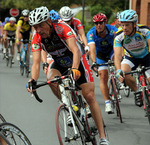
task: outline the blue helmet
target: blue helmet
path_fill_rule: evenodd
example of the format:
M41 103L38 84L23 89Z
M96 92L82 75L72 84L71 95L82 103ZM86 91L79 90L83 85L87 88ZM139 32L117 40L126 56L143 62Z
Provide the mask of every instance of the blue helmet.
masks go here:
M5 20L5 22L9 22L9 17L6 17Z
M119 21L122 22L137 22L138 20L138 16L136 12L137 11L131 10L126 10L122 12L121 12L119 16Z
M50 16L51 21L52 20L56 20L60 19L60 17L58 13L54 10L52 10L49 12Z

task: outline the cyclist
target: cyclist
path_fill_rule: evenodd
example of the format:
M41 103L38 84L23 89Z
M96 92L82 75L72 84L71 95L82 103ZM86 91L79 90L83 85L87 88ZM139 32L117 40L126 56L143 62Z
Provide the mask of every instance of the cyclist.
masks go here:
M15 34L17 26L16 23L16 18L14 17L10 17L9 22L10 23L5 24L4 29L4 39L3 37L4 41L4 46L6 49L7 52L9 50L7 49L9 40L8 41L7 37L13 38L11 37L15 38ZM14 50L15 44L15 39L11 42L13 42L12 47L12 53L11 51L12 55L12 63L14 63L14 59L15 49Z
M108 66L99 66L97 69L97 64L101 64L107 62L109 58L110 59L113 59L114 54L113 47L113 43L114 35L117 30L117 28L108 24L105 23L107 23L107 19L106 15L102 13L99 13L93 16L93 22L95 25L94 27L89 30L87 34L87 38L88 44L90 48L90 57L93 63L91 67L94 69L92 70L98 71L98 72L100 79L100 89L105 101L105 112L110 113L113 111L111 105L109 98L109 91L107 83L108 81Z
M1 22L0 20L0 44L2 45L3 32L2 20Z
M54 78L55 76L59 76L63 75L67 73L68 68L72 68L73 75L75 80L77 80L78 84L81 85L82 89L83 96L85 97L90 106L92 114L100 134L101 140L100 138L101 145L103 144L108 145L107 141L105 137L101 112L100 108L96 100L94 92L94 82L93 77L89 74L93 72L90 69L90 65L85 62L81 62L81 57L80 46L77 41L74 34L72 29L65 23L61 20L58 21L53 23L49 17L49 10L45 7L41 7L37 8L30 12L29 19L30 25L33 26L36 31L36 34L33 39L31 44L32 46L33 58L33 62L31 74L32 79L29 80L29 85L32 86L32 84L36 82L39 76L40 69L41 55L41 49L45 50L46 52L50 53L54 60L54 62L51 67L48 71L47 75L47 79L50 80ZM59 98L58 93L55 87L57 87L57 84L50 85L50 86L54 94ZM30 88L27 88L28 91L31 92ZM87 72L89 75L89 77L86 76ZM91 82L89 82L88 78L89 80L90 78ZM86 71L85 73L85 69L86 67ZM46 59L45 62L47 61Z
M117 30L121 30L122 29L120 25L121 24L119 20L119 16L121 12L120 11L116 13L118 14L116 14L114 23L111 24L111 25L116 27L117 28L119 29Z
M59 12L60 14L61 19L69 25L70 25L73 30L75 31L78 37L78 40L82 41L80 42L83 43L84 47L84 50L88 53L86 54L90 54L87 52L89 51L89 47L87 43L86 34L85 36L84 28L79 19L73 17L74 13L73 15L72 9L71 9L67 6L63 6L60 10Z
M150 29L146 26L138 24L137 25L138 20L138 16L136 12L137 11L129 10L124 10L119 16L119 21L121 22L122 30L117 32L114 41L114 51L115 57L116 75L122 83L125 78L126 85L127 84L134 92L135 90L135 104L138 106L142 106L143 104L142 97L141 93L136 86L136 84L134 78L130 75L124 76L125 71L126 72L130 72L132 68L133 69L134 69L140 64L147 67L150 66L150 55L149 51L150 45ZM121 61L122 46L124 48L125 52L125 56L122 62ZM146 75L150 83L150 70L146 70Z
M28 14L29 16L29 10L25 9L22 11L22 15L19 19L17 23L16 38L17 50L18 48L17 52L18 50L17 60L21 59L20 58L20 43L21 45L20 41L21 39L25 40L29 40L30 39L30 35L31 27L29 24L29 19ZM30 56L30 52L29 50L30 44L28 41L27 47L29 56Z
M9 21L9 17L6 17L4 22L2 23L3 29L6 23L7 24ZM3 38L4 32L3 30L2 37L2 46L4 43L4 39ZM6 48L4 46L3 51L3 53L6 54Z

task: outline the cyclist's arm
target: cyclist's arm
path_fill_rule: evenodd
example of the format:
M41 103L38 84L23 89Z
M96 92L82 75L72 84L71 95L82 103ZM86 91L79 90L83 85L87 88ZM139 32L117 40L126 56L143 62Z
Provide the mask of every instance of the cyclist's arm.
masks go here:
M96 62L96 48L95 43L91 43L89 44L90 52L90 57L92 61L92 62Z
M41 59L43 63L47 62L47 51L46 53L43 49L41 52Z
M149 50L150 52L150 39L147 40Z
M80 62L81 57L81 53L77 45L74 37L72 37L68 39L67 38L66 42L68 45L70 49L73 54L73 61L72 68L74 68L78 69Z
M7 36L7 32L8 31L4 30L4 42Z
M31 73L31 78L35 80L37 80L39 78L40 70L41 54L41 51L34 51L33 53L32 51L33 59L33 63Z
M122 49L123 51L122 47L114 47L114 61L116 69L116 70L121 69L121 65L122 55Z
M87 43L87 39L85 34L84 29L79 29L78 32L79 36L80 34L81 39L86 47L88 44Z
M19 34L20 36L21 26L17 26L16 35L16 39L20 39Z

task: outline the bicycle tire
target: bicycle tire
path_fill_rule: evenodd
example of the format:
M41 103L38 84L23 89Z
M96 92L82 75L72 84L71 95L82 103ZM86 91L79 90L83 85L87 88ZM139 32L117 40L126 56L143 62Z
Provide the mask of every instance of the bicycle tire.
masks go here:
M66 124L67 130L67 138L64 137L65 132L64 129L64 116L67 120L67 116L69 112L67 108L66 108L64 104L63 104L61 105L60 105L57 111L56 116L56 126L57 134L60 145L72 144L73 145L80 145L85 144L83 138L83 136L79 127L77 123L75 121L75 126L78 132L79 138L78 137L75 141L73 134L74 136L74 132L73 127L71 127Z
M125 97L127 97L128 98L130 94L130 88L128 86L128 89L125 85L125 88L123 90Z
M116 108L117 116L119 116L121 124L122 122L123 124L122 117L120 107L118 98L117 94L118 96L116 89L116 83L114 78L112 75L111 80L112 86L114 95Z
M26 76L28 79L29 75L29 54L26 50L25 57L26 68L25 66L26 70Z
M31 145L31 143L23 131L19 128L13 124L6 122L1 124L0 123L0 127L1 131L3 134L11 144L16 145Z
M145 108L146 114L146 115L148 118L148 119L150 125L150 105L149 94L148 94L146 89L144 87L143 91L144 103L146 110Z
M12 68L12 57L9 57L9 60L10 68Z
M8 68L9 62L9 55L7 59L6 57L6 65Z
M22 77L24 74L24 72L23 61L20 61L20 73Z

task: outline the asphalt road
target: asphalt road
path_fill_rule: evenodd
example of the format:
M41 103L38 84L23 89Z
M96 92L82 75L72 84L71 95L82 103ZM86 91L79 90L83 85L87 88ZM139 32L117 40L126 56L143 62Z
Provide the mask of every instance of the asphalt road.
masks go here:
M43 103L37 102L26 90L25 86L29 78L20 75L19 66L17 59L12 68L6 67L6 62L2 59L2 55L0 51L0 112L8 122L10 122L16 125L23 130L30 140L33 145L59 145L56 132L55 125L55 117L56 111L58 107L58 101L54 95L53 95L48 86L43 87L38 90L39 96L43 99ZM123 123L120 123L119 119L115 114L109 115L104 112L104 101L99 89L99 79L95 77L95 84L96 88L95 89L97 100L101 108L104 120L107 127L108 132L111 145L150 145L150 126L148 122L148 119L144 117L144 112L143 107L140 108L134 105L133 95L131 92L130 98L125 98L122 93L122 98L120 105L123 119ZM42 81L46 80L45 73L41 70L40 76L39 80Z

